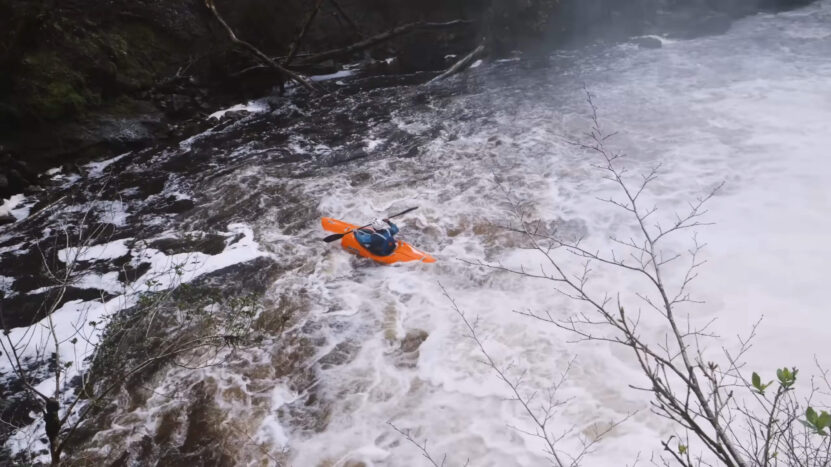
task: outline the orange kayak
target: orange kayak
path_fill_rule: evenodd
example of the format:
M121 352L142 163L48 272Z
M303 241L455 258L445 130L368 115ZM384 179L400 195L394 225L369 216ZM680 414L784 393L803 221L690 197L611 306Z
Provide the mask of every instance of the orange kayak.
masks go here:
M341 245L346 250L381 263L390 264L401 262L417 261L427 263L432 263L437 262L433 257L426 253L416 249L404 241L397 240L397 246L394 252L387 256L378 256L371 253L359 244L353 233L349 233L341 239ZM334 219L325 217L320 220L325 231L340 234L358 228L358 226Z

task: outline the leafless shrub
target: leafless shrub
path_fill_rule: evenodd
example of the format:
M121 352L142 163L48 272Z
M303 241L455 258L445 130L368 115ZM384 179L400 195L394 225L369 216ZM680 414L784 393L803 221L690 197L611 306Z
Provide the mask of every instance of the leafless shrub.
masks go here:
M53 285L42 306L44 319L26 328L12 329L4 325L0 343L0 349L14 371L14 377L41 406L42 420L34 426L44 434L32 433L28 451L33 459L40 454L39 439L45 434L52 465L60 465L78 442L79 428L99 411L111 403L116 394L130 383L141 379L144 374L165 365L198 368L220 364L240 346L252 345L255 339L249 328L261 308L257 297L222 297L216 291L183 284L182 280L191 265L190 258L168 264L164 270L145 275L141 284L124 285L122 292L114 298L101 297L97 305L109 310L91 317L91 304L80 309L70 322L57 322L55 316L68 289L77 283L81 264L90 250L107 241L112 231L93 221L93 207L89 207L77 222L60 226L61 240L47 248L40 248L43 269ZM0 307L0 324L4 312ZM48 369L44 380L43 368Z
M778 368L775 379L767 383L756 372L748 376L743 363L745 354L750 350L758 322L750 331L750 336L739 339L737 353L723 348L718 362L704 355L708 344L718 343L710 329L712 321L699 326L678 310L682 304L695 305L701 303L692 296L690 288L705 261L701 257L705 245L699 242L693 230L705 225L706 205L723 188L721 183L689 203L687 209L668 220L659 220L658 208L647 200L650 187L661 175L659 164L640 176L632 175L624 164L625 157L608 146L613 134L602 130L592 96L587 92L592 125L585 141L571 143L594 156L598 162L591 165L617 188L618 196L600 200L626 213L637 233L627 238L610 236L613 247L607 252L587 247L582 239L570 239L546 228L541 220L532 218L527 205L496 179L507 199L514 222L506 228L521 235L542 260L538 268L516 268L476 261L470 264L550 282L557 291L582 305L582 310L563 320L546 311L523 311L518 313L568 331L582 340L607 342L628 348L647 383L635 388L652 394L651 411L677 426L677 433L662 441L663 455L652 461L664 465L785 466L817 467L831 465L831 413L815 408L820 403L815 396L827 395L829 387L827 373L821 369L821 377L812 380L808 398L796 396L797 368ZM640 304L624 306L620 292L590 290L589 285L596 268L612 268L645 280L650 292L636 294ZM664 335L658 340L645 337L640 325L643 313L654 313L661 321ZM693 233L688 251L675 252L666 241L685 232ZM531 434L549 441L547 411L538 419L526 408L539 430ZM678 281L667 280L669 269L686 260L685 272ZM560 465L568 465L557 459L555 445L549 443L550 453ZM475 329L458 310L472 334ZM513 389L511 381L499 375Z

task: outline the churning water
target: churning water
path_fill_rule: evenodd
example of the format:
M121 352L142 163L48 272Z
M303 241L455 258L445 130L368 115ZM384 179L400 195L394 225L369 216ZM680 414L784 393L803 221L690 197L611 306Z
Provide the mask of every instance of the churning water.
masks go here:
M439 286L443 285L469 317L476 317L489 354L517 374L527 370L525 389L543 389L577 357L561 396L570 400L555 420L556 432L588 433L591 427L634 414L601 444L585 465L621 466L648 457L672 431L647 409L647 398L627 385L642 382L624 349L598 343L570 343L574 336L513 312L531 309L562 318L582 309L544 282L470 265L464 260L539 268L541 257L496 225L508 223L506 196L494 180L534 207L535 216L602 249L610 247L609 235L624 235L632 226L629 218L599 200L615 192L592 165L594 157L567 143L590 129L584 84L595 97L603 127L619 133L609 144L626 154L632 175L662 162L661 175L648 194L667 220L689 200L723 181L726 187L712 202L706 220L715 224L697 229L707 262L693 290L705 303L684 308L697 323L716 318L714 349L731 345L764 315L749 362L752 370L771 373L775 367L796 366L811 374L814 355L823 356L829 327L826 273L831 251L831 0L777 15L761 14L739 21L725 35L665 43L661 49L643 50L631 45L557 53L545 61L523 60L485 65L441 85L339 92L308 104L280 100L270 110L220 125L175 147L129 155L76 183L95 188L97 174L121 170L134 179L167 171L158 199L192 199L195 208L181 216L146 211L146 200L123 195L124 227L133 239L161 235L162 220L177 230L223 232L250 227L257 250L282 265L266 291L270 306L291 310L290 328L256 349L240 351L226 366L198 370L172 369L155 379L157 393L140 406L121 406L110 430L99 432L91 446L100 455L116 457L127 451L131 459L163 458L165 446L181 445L193 429L239 441L216 443L240 464L261 465L285 458L294 466L426 466L421 454L386 423L411 432L438 460L447 453L449 465L485 466L548 465L541 442L518 431L532 429L521 408L487 365ZM377 266L321 241L320 216L360 222L412 206L420 208L400 221L402 238L437 257L439 263ZM635 276L598 269L589 288L616 294L633 309L632 292L644 287ZM659 320L644 318L644 335L660 339ZM577 438L567 435L561 448L574 451ZM161 447L149 450L140 446L148 435ZM194 416L195 399L210 415ZM685 249L690 237L682 236L672 246Z

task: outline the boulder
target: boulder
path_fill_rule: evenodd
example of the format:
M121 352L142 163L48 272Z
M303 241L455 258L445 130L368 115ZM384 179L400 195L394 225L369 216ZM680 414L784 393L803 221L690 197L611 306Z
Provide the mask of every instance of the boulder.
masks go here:
M633 38L632 42L640 48L645 49L657 49L662 48L663 44L661 40L653 36L645 36L641 37Z

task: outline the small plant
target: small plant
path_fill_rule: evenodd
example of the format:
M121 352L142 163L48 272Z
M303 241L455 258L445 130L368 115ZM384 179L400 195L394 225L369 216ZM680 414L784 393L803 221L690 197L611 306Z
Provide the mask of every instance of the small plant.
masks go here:
M783 368L776 371L777 377L781 386L786 389L791 389L795 383L798 370L794 368L790 370L787 368Z
M755 371L752 374L751 382L752 386L756 392L760 395L765 396L765 390L774 382L772 381L762 385L760 376Z
M822 411L818 414L813 407L807 407L805 415L805 420L802 420L802 423L816 434L823 436L828 436L828 429L831 428L831 415L826 411Z

